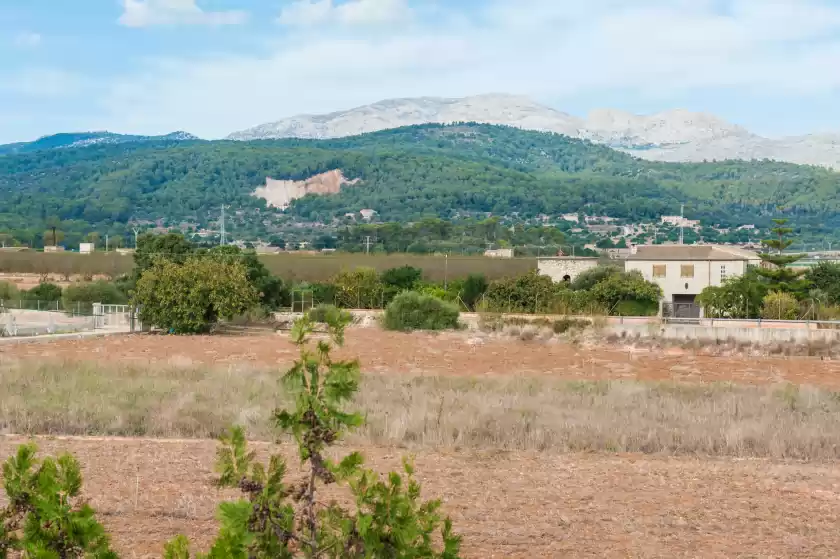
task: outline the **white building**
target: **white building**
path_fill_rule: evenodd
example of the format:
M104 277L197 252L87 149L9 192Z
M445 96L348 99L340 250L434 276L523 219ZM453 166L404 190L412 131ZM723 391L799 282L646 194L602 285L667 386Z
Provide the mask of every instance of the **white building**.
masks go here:
M644 278L659 285L662 289L664 303L693 305L696 297L707 287L720 285L728 278L743 275L750 265L760 265L761 261L757 253L730 246L716 245L646 245L635 247L635 252L626 258L625 271L638 270Z
M661 224L665 224L670 225L676 227L695 228L699 228L700 224L700 220L690 220L684 217L680 216L661 216Z
M484 256L488 257L499 258L514 258L514 249L510 248L503 248L501 249L489 249L484 252Z

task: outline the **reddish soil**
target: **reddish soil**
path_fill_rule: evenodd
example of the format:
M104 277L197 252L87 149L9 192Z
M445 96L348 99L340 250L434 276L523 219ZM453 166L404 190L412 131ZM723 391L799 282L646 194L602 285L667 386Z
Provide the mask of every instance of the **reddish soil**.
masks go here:
M594 348L563 343L528 342L498 338L472 338L465 333L430 334L424 333L404 334L384 332L374 328L358 328L347 332L347 346L341 351L346 355L359 356L364 371L391 374L492 376L518 374L527 375L547 375L560 379L609 379L672 380L694 382L729 381L752 384L786 382L815 385L840 390L840 361L821 360L817 358L769 358L701 355L680 349L643 351L613 347ZM213 364L242 363L286 367L298 353L284 335L237 337L187 337L138 335L63 341L47 343L0 345L0 358L22 358L88 360L126 364Z
M425 453L416 457L418 475L427 498L440 498L463 538L465 558L599 557L837 557L840 546L840 469L825 465L782 464L749 460L709 460L639 456L571 455L547 457L534 454L464 453ZM215 507L218 500L235 496L231 493L221 493L211 486L215 443L209 441L89 440L43 440L38 442L43 453L73 452L85 468L85 493L112 534L115 545L123 557L160 557L163 543L178 533L185 533L203 550L216 532ZM370 448L363 450L371 466L381 471L399 467L400 451ZM0 458L5 458L21 440L0 438ZM290 478L299 476L292 459Z

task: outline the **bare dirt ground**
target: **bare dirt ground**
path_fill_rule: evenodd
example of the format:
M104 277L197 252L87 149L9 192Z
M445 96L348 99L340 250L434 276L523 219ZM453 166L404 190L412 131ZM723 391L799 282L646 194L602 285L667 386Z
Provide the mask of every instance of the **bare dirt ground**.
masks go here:
M840 470L831 466L778 463L756 460L708 460L627 455L575 454L555 457L526 453L469 453L426 452L416 457L417 472L427 498L440 498L464 538L463 556L477 558L516 557L836 557L840 548ZM185 533L205 550L216 531L215 507L218 500L234 496L211 487L215 444L211 441L107 440L39 440L40 449L48 453L71 451L82 461L85 471L85 493L109 529L121 556L133 558L160 557L163 543L178 533ZM365 448L370 465L381 471L399 467L400 450ZM5 458L21 440L0 438L0 457ZM292 460L290 478L298 476Z
M517 339L484 337L476 338L464 333L429 334L425 333L404 334L385 332L375 328L356 328L347 332L347 344L340 354L359 357L364 372L386 374L488 376L520 375L549 376L560 379L616 379L654 381L713 382L730 381L738 383L759 384L786 382L840 389L840 362L803 357L783 358L702 355L678 348L651 350L641 350L616 346L590 347L559 342L521 341ZM230 337L122 336L101 339L69 340L47 343L0 346L0 359L27 359L94 360L98 362L118 362L124 365L173 364L178 366L208 364L234 364L275 365L285 369L298 354L285 335Z
M834 461L805 462L611 453L547 453L426 449L418 451L415 464L427 498L440 498L463 538L465 558L597 557L840 557L840 469ZM840 362L803 358L751 358L696 355L681 349L650 351L492 338L475 339L466 334L394 334L372 328L349 330L344 355L359 356L364 372L388 375L447 375L503 377L514 374L573 379L669 380L691 382L729 381L750 384L788 382L840 389ZM132 558L159 557L164 542L183 531L203 550L216 532L215 503L234 496L211 487L215 442L207 440L108 439L41 439L38 444L44 453L73 452L84 465L86 494L111 532L121 556ZM297 353L283 335L242 337L131 336L0 346L0 361L33 360L93 361L126 365L276 365L284 369ZM405 450L379 447L361 448L376 471L396 469ZM0 437L0 458L6 458L23 439ZM283 448L290 461L291 477L299 476L291 449Z

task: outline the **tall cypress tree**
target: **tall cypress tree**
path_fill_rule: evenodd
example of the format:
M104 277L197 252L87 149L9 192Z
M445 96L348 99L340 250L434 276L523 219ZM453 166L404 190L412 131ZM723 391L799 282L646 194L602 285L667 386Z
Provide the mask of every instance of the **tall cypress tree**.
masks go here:
M787 225L788 219L779 218L772 220L776 226L770 230L778 238L762 240L762 244L767 247L767 251L759 255L765 264L757 270L758 274L765 279L771 291L789 292L801 296L807 292L809 285L809 281L803 278L804 271L791 269L789 265L801 259L802 255L798 254L784 254L783 251L792 245L794 241L785 237L792 233L793 229Z

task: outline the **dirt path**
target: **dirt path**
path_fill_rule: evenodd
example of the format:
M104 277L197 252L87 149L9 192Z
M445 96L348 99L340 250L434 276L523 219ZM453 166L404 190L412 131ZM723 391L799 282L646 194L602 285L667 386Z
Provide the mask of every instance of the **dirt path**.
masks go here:
M518 557L836 557L840 551L840 469L830 465L802 465L752 461L680 459L639 456L573 455L555 457L502 453L474 454L443 452L417 455L415 463L427 497L440 497L464 539L464 556L473 558ZM71 451L82 461L85 471L85 493L108 527L122 556L131 558L160 557L163 542L183 531L204 549L216 531L215 505L224 496L210 485L215 444L211 441L112 440L39 440L43 452ZM380 471L398 466L401 454L398 450L366 448L369 463ZM0 441L0 458L5 458L21 440L2 437ZM292 477L298 475L292 459Z
M816 385L840 390L840 362L801 357L783 358L730 357L699 355L680 349L670 349L644 352L625 350L616 347L590 348L563 343L472 337L463 333L428 334L424 333L404 334L384 332L374 328L349 331L343 354L360 358L364 371L392 374L455 375L473 376L522 374L527 375L549 375L556 378L594 379L673 380L696 382L729 381L754 384L786 382ZM91 360L124 364L224 365L233 363L286 367L296 355L296 351L284 335L245 337L122 336L98 339L61 341L52 343L0 346L0 360L30 358L72 360Z

